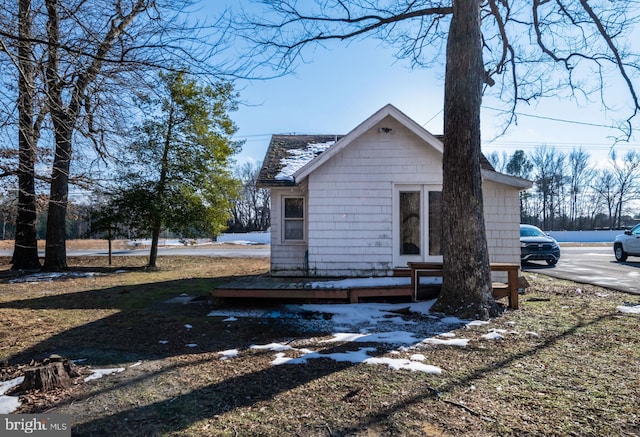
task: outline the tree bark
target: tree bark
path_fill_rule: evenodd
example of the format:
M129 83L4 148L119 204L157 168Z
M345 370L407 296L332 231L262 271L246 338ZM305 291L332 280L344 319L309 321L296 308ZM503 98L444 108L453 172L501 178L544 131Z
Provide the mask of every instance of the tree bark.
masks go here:
M31 0L19 0L19 28L18 55L19 70L18 88L19 134L18 197L18 208L16 222L15 246L12 261L12 270L26 270L37 269L41 267L38 255L36 222L37 216L35 186L35 173L36 149L38 134L34 126L34 73L32 61L33 57L31 42Z
M65 358L57 356L51 356L41 365L39 365L25 371L24 380L18 389L22 391L35 390L48 391L60 388L68 387L72 383L72 379L80 375L75 368L71 361Z
M156 268L157 264L157 256L158 252L159 238L161 231L161 225L156 223L153 227L152 232L150 253L149 257L148 268Z
M59 271L67 268L66 247L66 222L68 199L69 173L71 156L71 131L63 131L56 134L56 149L52 172L52 177L50 189L50 196L48 208L46 246L45 252L44 269L48 271Z
M122 35L138 14L145 10L147 6L145 0L137 0L128 14L122 15L120 9L110 24L109 30L96 48L96 52L91 63L84 70L77 73L70 94L67 107L63 99L63 91L69 84L59 76L60 66L58 49L60 44L60 9L58 0L45 0L47 12L47 44L48 57L46 69L47 99L55 134L56 148L52 172L52 177L47 226L47 236L44 269L52 271L67 269L66 250L66 215L68 203L68 189L73 133L79 118L79 114L87 97L85 93L88 87L100 74L105 59L117 39Z
M47 0L46 4L48 16L47 29L47 35L49 44L46 70L47 94L49 109L54 129L54 135L56 146L51 176L50 195L48 207L46 243L44 269L50 271L59 271L67 268L66 253L66 215L68 200L68 187L72 142L73 127L77 117L75 112L65 111L62 94L63 84L58 76L59 66L58 46L60 42L60 27L57 0Z
M453 0L454 10L447 41L444 118L443 191L443 282L441 294L432 310L455 315L462 318L485 319L499 314L498 306L493 298L484 220L480 160L481 155L480 110L484 77L480 24L480 0Z

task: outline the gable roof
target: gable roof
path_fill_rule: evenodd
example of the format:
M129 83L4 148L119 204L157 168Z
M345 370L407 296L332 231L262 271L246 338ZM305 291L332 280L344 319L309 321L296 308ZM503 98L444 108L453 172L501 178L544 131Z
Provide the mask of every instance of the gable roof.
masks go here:
M346 135L273 135L260 171L257 182L258 187L272 187L295 186L307 177L311 173L332 157L339 153L355 139L365 133L385 118L390 116L399 122L413 133L442 154L443 150L443 136L432 134L391 104L387 104L359 125ZM480 160L482 177L522 189L531 187L532 183L524 179L498 173L483 154Z

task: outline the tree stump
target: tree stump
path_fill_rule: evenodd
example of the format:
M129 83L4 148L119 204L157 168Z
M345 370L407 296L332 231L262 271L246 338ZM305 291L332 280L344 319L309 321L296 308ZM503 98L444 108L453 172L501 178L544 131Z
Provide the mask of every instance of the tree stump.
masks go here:
M41 365L36 365L29 369L25 370L24 380L19 389L26 391L35 389L43 391L48 391L56 389L68 387L72 383L72 379L80 375L73 364L69 359L55 355L44 360Z

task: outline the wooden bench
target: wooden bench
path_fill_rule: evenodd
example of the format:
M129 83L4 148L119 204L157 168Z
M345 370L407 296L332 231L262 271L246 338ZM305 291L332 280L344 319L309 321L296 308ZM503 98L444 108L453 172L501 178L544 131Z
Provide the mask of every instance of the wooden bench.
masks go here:
M492 272L507 272L507 283L499 282L492 282L493 296L497 299L508 297L508 307L514 309L518 309L519 305L518 300L519 283L518 272L520 268L520 264L503 263L490 263L490 268ZM411 284L413 292L413 301L417 300L417 295L421 277L442 277L443 273L443 266L442 262L409 262L408 266L411 272Z

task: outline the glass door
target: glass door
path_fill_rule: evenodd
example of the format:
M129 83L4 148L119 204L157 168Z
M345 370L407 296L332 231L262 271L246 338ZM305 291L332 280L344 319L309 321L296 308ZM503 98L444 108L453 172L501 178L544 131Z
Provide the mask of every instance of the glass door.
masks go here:
M441 250L441 204L442 200L441 187L429 185L397 185L394 190L394 246L394 267L406 267L408 262L432 261L442 261Z

